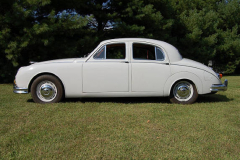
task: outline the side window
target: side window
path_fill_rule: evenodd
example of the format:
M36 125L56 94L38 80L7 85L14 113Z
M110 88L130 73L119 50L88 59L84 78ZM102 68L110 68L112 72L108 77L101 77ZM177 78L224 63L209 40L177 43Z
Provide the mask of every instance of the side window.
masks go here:
M163 61L165 59L163 51L159 48L151 45L149 45L138 43L134 43L133 46L133 59L138 60L156 60Z
M96 59L125 59L126 53L125 44L109 44L111 45L106 45L101 48L94 56L93 58Z
M156 60L163 61L165 58L164 54L161 48L155 47L156 51L155 50L156 56Z
M134 59L143 60L155 60L155 50L154 46L142 44L134 43L133 46L133 57Z
M98 51L94 56L94 58L99 59L106 59L106 46L104 46L99 50Z

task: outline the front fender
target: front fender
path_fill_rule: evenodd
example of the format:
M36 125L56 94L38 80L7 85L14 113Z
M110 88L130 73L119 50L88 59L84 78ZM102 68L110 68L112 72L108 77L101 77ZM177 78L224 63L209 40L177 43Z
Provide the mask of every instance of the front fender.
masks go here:
M26 67L22 67L18 72L16 76L16 82L18 86L19 87L23 88L27 88L31 85L31 81L35 79L34 78L44 74L50 74L54 75L59 78L63 85L65 90L65 97L79 97L80 94L81 96L82 90L82 63L51 63L47 64L41 64L31 65Z

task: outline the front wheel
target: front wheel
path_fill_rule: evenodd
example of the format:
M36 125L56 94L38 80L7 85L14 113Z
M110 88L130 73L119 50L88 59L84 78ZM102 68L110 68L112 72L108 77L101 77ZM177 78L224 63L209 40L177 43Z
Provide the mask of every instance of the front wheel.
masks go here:
M43 75L38 77L34 80L34 81L31 87L31 94L34 101L34 102L39 103L54 103L58 102L62 99L63 95L63 88L61 83L58 78L55 77L51 75Z
M187 81L180 81L176 83L175 83L171 91L170 100L173 103L187 104L191 104L195 102L196 101L198 97L198 93L195 85Z

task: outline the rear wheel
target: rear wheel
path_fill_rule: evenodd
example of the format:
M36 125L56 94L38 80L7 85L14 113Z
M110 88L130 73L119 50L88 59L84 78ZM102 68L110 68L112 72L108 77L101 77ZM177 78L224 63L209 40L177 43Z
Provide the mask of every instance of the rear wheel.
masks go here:
M198 97L198 93L195 85L194 84L184 80L183 81L179 81L176 83L174 85L171 91L170 100L173 103L187 104L191 104L195 102L196 101Z
M58 102L62 99L63 95L63 88L61 83L58 78L55 77L51 75L43 75L38 77L34 80L34 81L31 87L31 94L34 101L34 102L39 103L54 103Z

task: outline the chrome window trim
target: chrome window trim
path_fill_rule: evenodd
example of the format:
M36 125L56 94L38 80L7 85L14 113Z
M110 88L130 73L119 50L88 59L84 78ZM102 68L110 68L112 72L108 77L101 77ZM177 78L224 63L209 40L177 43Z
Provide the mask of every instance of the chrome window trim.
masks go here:
M157 61L164 61L165 59L165 54L161 48L155 46L155 55ZM163 55L163 59L157 59L158 58L157 55L157 49L159 49Z
M101 45L100 49L99 49L94 53L92 58L94 59L92 60L125 60L127 56L127 47L126 43L122 42L118 43L113 43L105 44L103 47ZM107 50L106 46L109 45L113 45L114 44L124 44L125 48L125 58L123 59L107 59L106 56L106 50L107 52L106 48ZM104 46L105 51L104 56L104 58L97 58L93 57L98 53L99 50L103 48Z
M139 60L143 61L147 60L145 61L153 61L151 62L156 61L165 61L166 59L165 53L162 48L153 44L151 44L140 42L133 42L132 44L132 59L135 60L139 61ZM135 44L141 44L153 46L155 51L155 60L147 59L138 59L133 57L134 56L133 45ZM164 59L157 59L156 47L157 48L158 48L162 51Z
M105 45L98 50L97 51L93 56L93 59L100 60L105 60L106 58L106 45ZM98 51L103 49L104 47L104 58L96 58L95 56L98 52Z

